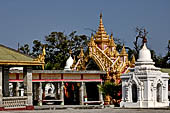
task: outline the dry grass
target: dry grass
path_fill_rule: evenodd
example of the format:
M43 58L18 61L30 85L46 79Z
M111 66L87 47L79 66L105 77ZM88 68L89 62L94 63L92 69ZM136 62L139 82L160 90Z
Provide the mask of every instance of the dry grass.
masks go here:
M170 68L162 68L161 71L169 74L170 76Z

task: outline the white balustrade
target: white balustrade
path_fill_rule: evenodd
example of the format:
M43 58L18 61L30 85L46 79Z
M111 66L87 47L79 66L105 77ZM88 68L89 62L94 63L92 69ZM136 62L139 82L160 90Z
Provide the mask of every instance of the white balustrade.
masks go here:
M3 97L3 104L4 108L21 108L26 106L27 100L27 96L24 96L20 97Z

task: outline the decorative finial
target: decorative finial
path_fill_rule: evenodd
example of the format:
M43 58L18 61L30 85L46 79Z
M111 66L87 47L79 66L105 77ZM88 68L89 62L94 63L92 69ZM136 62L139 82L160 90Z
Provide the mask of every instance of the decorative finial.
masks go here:
M145 42L146 43L147 43L147 39L145 35L143 38L143 46Z
M146 32L146 29L144 28L144 33L143 31L144 34L142 38L143 38L143 46L145 42L146 44L147 42L146 34L147 36L148 32Z
M127 55L124 44L123 43L123 47L122 50L120 54L123 56L127 56Z
M110 37L111 37L109 44L110 47L116 47L116 44L114 43L113 36L113 32L112 32Z
M82 46L80 52L80 53L78 57L79 59L80 57L80 59L84 57L84 52Z
M91 33L91 38L93 35L93 33Z
M109 37L113 38L113 32L111 32L111 36Z
M131 62L131 63L132 68L135 64L135 60L136 62L135 58L134 54L133 54Z
M102 19L102 13L100 13L100 19Z
M93 47L94 45L95 47L95 43L93 37L93 36L92 34L91 39L89 43L89 46Z
M46 55L46 51L45 48L46 48L44 44L43 49L43 55Z

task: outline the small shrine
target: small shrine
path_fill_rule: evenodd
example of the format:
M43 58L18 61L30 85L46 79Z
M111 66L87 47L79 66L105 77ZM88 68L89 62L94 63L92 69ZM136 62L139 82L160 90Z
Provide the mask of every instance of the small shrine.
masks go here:
M111 81L115 82L119 84L120 82L120 75L123 73L125 73L129 72L129 68L134 67L135 59L133 56L132 61L129 61L128 59L128 55L126 52L125 47L124 45L120 53L116 50L117 45L115 43L113 39L113 34L112 34L109 36L105 30L102 20L102 14L100 14L100 20L98 30L95 34L91 36L91 39L88 45L88 54L85 55L83 49L81 49L81 51L78 57L78 61L75 61L75 58L73 64L71 67L72 70L87 70L89 63L89 62L91 59L96 63L99 68L99 70L108 72L110 76L105 78Z
M146 38L144 38L143 42L143 46L139 53L139 57L136 63L135 62L135 66L128 74L124 74L120 77L122 80L122 100L120 104L121 107L127 107L146 108L164 107L168 107L169 106L168 93L168 83L169 77L168 73L163 73L159 70L161 69L156 67L155 68L153 60L151 58L151 54L149 49L147 49L146 42Z

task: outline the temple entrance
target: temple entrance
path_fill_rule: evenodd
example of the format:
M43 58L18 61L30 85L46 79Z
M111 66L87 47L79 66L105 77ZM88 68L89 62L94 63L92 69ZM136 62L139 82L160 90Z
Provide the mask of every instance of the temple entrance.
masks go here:
M132 87L132 100L133 102L137 102L137 88L136 84L133 84Z
M97 65L93 59L89 59L89 62L88 62L86 70L100 70L99 66Z
M95 83L86 83L86 87L87 97L88 101L98 101L99 99L99 93L97 85L99 84Z
M162 97L161 92L161 84L159 82L157 85L157 102L161 102L161 95Z
M79 93L80 83L68 83L68 82L64 84L64 104L67 105L79 105L80 101L79 103Z

